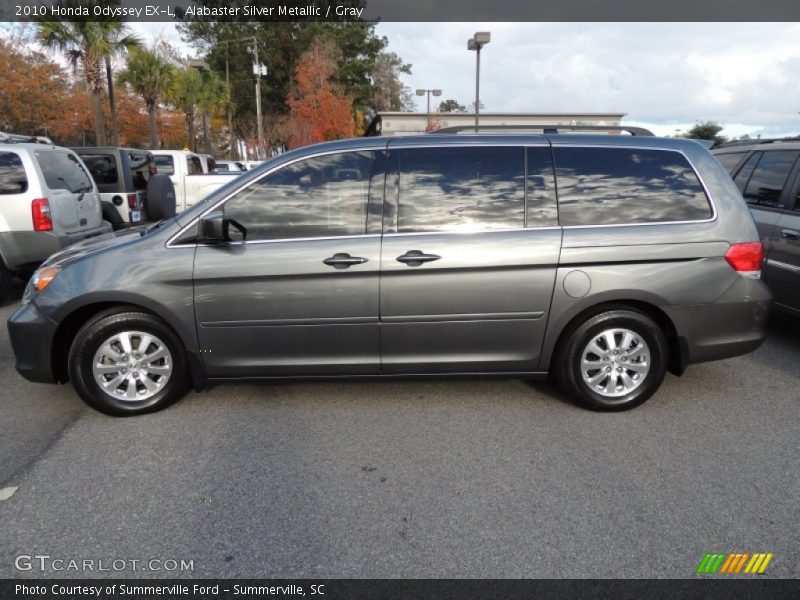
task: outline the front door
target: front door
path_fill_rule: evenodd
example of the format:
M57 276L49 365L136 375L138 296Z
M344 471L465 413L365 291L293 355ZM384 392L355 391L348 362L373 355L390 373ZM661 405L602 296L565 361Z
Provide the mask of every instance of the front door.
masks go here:
M326 154L302 159L278 168L226 200L223 210L234 240L216 245L197 245L194 274L196 321L203 359L210 378L309 375L370 374L379 373L378 283L380 260L380 221L370 226L370 188L380 211L383 188L383 163L380 152L358 151ZM371 186L373 169L376 183Z
M392 142L387 177L380 293L382 369L384 373L426 373L514 371L537 371L561 244L561 231L558 227L550 146L485 146L403 147L403 142Z

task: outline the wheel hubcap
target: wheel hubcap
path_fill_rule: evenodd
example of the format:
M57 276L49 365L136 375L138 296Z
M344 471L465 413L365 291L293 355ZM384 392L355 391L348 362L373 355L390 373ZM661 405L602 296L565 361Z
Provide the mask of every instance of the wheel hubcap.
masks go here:
M651 361L649 348L646 342L635 332L622 328L607 329L592 338L585 347L581 357L581 373L583 380L591 390L607 398L619 398L627 395L641 386L649 373Z
M149 399L163 389L171 377L173 366L171 354L162 340L151 334L138 331L123 331L112 336L101 344L94 357L92 365L93 376L101 390L113 398L128 402L136 402Z

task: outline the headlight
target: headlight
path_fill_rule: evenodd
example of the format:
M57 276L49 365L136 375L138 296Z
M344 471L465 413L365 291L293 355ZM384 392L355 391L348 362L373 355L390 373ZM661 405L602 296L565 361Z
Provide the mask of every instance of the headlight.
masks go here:
M38 293L44 290L52 281L60 271L60 267L54 266L47 267L42 267L35 272L31 280L31 285L32 291Z

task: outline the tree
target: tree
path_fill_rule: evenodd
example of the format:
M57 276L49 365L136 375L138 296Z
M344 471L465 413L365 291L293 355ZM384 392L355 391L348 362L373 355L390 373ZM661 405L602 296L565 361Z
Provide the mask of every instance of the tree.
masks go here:
M710 120L708 121L696 123L689 131L684 134L684 137L691 139L713 140L715 144L725 143L726 138L718 134L723 130L723 126L716 122Z
M38 36L46 48L63 53L70 62L74 70L82 69L86 84L91 96L91 101L94 120L96 143L100 145L107 145L105 119L102 106L102 99L104 82L101 67L101 62L108 51L108 46L105 28L98 22L57 22L39 22L38 27Z
M127 33L127 27L118 21L102 21L97 24L100 29L105 45L103 56L105 66L111 116L112 138L111 143L115 146L120 146L120 131L113 76L112 61L116 55L128 53L133 49L138 47L142 44L137 36Z
M184 67L176 71L173 78L173 84L169 93L169 101L184 114L188 136L188 147L193 151L197 150L195 126L195 111L203 93L202 88L203 82L200 74L195 68Z
M411 74L411 65L404 62L395 52L384 52L379 54L375 62L372 76L374 89L374 94L370 102L372 108L377 111L410 111L414 109L415 104L411 89L403 83L400 78L401 74Z
M313 41L310 47L299 59L294 77L295 85L286 102L290 112L285 120L282 133L288 146L291 148L323 141L350 137L355 134L355 123L353 113L353 98L346 94L343 85L335 81L337 67L343 57L333 40L321 37Z
M466 106L463 105L453 99L449 99L442 101L439 105L438 111L441 112L462 113L467 112Z
M205 153L213 153L209 135L209 119L211 115L222 109L227 107L227 87L224 82L213 72L204 71L201 74L202 87L197 102L198 108L202 109L202 118L204 149Z
M130 86L133 91L141 97L147 107L151 149L156 149L160 147L160 141L157 122L157 110L160 103L169 93L175 76L175 68L155 49L138 48L130 52L127 68L119 74L118 79L120 83Z

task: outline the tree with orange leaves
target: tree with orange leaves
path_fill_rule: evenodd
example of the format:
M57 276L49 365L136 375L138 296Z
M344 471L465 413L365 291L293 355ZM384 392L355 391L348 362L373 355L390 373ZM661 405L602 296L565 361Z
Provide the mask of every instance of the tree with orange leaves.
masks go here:
M353 110L353 99L344 92L344 87L335 82L334 78L343 54L332 40L319 36L301 56L295 71L294 86L287 99L287 104L290 110L289 114L280 127L282 135L290 149L313 143L355 136L356 128Z

